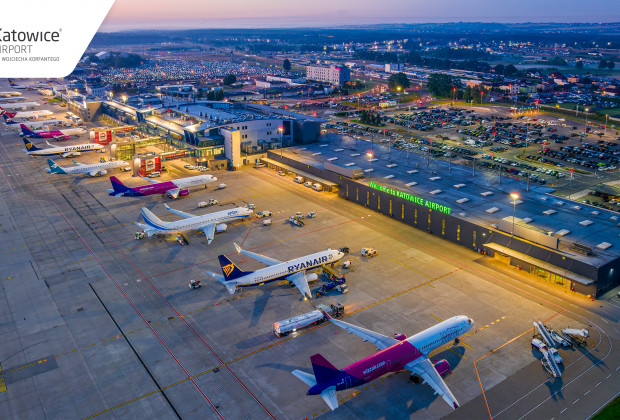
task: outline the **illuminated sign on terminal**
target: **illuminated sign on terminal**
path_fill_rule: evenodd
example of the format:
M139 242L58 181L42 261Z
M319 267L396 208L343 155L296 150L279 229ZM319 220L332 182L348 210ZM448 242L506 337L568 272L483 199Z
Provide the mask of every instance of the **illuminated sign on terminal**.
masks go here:
M381 186L374 182L370 180L369 185L370 187L378 190L395 196L412 202L416 204L430 208L430 209L439 211L446 214L451 214L451 208L422 198L408 193L397 190L387 187Z

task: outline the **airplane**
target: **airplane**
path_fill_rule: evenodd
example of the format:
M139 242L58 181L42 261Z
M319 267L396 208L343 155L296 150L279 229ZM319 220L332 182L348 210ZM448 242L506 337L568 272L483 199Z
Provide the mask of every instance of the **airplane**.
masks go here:
M240 269L229 259L224 255L218 256L223 275L207 272L211 276L226 286L230 294L234 294L238 287L260 286L268 282L286 279L295 285L305 298L311 298L308 282L318 279L317 274L306 275L305 271L338 261L344 257L344 253L338 250L329 249L287 261L281 261L242 249L235 243L234 245L237 251L253 258L268 266L254 271L244 271Z
M18 96L21 96L22 94L21 92L7 91L3 92L0 92L0 97L6 98Z
M43 88L48 88L49 86L45 84L39 83L32 84L28 85L18 85L14 83L12 79L9 79L9 83L12 88L17 89L24 89Z
M99 144L84 144L61 147L52 146L47 140L46 143L51 147L43 149L37 147L29 140L23 138L27 153L32 156L48 156L59 155L64 158L71 157L80 156L82 151L83 152L99 150L105 147Z
M25 124L19 124L22 132L22 136L26 137L43 138L51 138L57 140L68 140L72 135L77 136L86 133L86 130L82 128L64 128L59 130L41 131L36 132L31 130Z
M49 172L55 174L71 174L88 173L91 177L108 174L107 173L109 169L120 168L128 166L129 163L121 160L119 161L111 161L103 163L91 164L85 164L74 162L77 166L69 167L61 167L51 159L47 160L49 167Z
M195 215L172 209L168 205L164 204L167 210L186 219L172 222L165 222L161 220L145 207L141 208L141 213L146 225L141 223L135 222L150 238L153 235L164 235L189 231L196 230L202 231L207 238L208 245L212 241L216 232L226 231L226 223L249 217L253 212L252 210L244 207L239 207L202 215Z
M36 102L14 102L10 103L2 103L1 106L6 110L23 110L40 106L40 104Z
M3 97L0 92L0 104L9 103L18 103L24 99L23 97L9 96L11 97Z
M132 197L145 196L155 194L164 194L173 199L189 195L189 187L203 185L206 189L206 184L217 181L217 178L211 175L199 175L197 176L189 177L163 182L159 182L145 178L144 179L155 185L145 185L133 187L129 187L123 184L120 180L113 176L110 179L113 189L108 189L109 195L118 197L123 196L128 196Z
M357 335L377 346L380 351L348 366L340 370L335 367L320 354L313 355L310 359L314 371L314 375L295 369L292 374L309 386L308 395L320 395L332 411L338 407L337 391L353 388L372 381L389 372L397 372L403 369L407 369L412 372L412 376L417 375L433 388L452 408L457 409L459 404L443 380L441 376L451 370L447 360L442 359L433 364L428 357L433 350L452 341L458 342L458 337L470 330L475 323L471 318L461 315L452 317L408 338L402 332L391 337L385 336L358 326L334 319L325 314L332 323Z
M5 113L2 115L5 121L5 125L10 128L17 129L21 130L21 124L25 125L29 128L34 130L34 129L43 127L44 128L48 126L70 126L70 123L64 120L46 120L34 121L16 122Z
M5 114L11 118L34 118L46 116L54 114L51 111L47 110L20 111L12 112L8 112L0 106L0 114Z

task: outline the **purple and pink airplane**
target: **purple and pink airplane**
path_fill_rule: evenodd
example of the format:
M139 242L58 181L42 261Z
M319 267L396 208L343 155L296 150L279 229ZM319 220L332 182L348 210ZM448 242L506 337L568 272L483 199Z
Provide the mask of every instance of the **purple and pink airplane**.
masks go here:
M427 356L434 350L452 341L459 343L458 337L470 330L475 322L467 316L459 315L444 321L408 338L402 333L389 337L327 316L331 322L349 331L376 345L380 351L340 370L335 367L320 354L316 354L310 357L314 375L298 370L291 373L309 386L308 395L320 395L333 411L338 407L337 391L353 388L369 382L389 372L395 372L405 369L411 371L415 383L421 378L435 390L452 408L457 409L459 404L441 377L450 371L449 364L444 358L433 364Z
M217 178L211 175L199 175L197 176L182 178L170 181L160 182L154 180L143 178L152 184L133 187L129 187L125 185L115 176L111 176L110 178L113 189L108 189L109 195L118 197L123 196L137 197L158 194L164 194L174 199L189 195L189 187L199 186L206 185L217 180Z

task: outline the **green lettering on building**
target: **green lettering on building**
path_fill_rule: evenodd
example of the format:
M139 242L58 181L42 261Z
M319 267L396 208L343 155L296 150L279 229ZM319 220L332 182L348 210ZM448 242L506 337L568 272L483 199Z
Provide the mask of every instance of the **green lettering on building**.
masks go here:
M447 214L451 214L451 208L444 205L427 200L408 193L397 190L387 187L382 186L370 180L369 185L370 187L378 190L412 202L419 205L424 206L437 211Z

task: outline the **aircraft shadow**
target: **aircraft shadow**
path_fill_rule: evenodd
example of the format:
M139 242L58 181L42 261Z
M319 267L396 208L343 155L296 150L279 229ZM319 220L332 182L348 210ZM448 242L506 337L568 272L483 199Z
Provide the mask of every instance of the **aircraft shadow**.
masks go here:
M270 368L283 371L290 372L294 370L300 370L308 373L312 373L312 368L308 360L308 365L296 366L288 364L278 363L267 363L261 364L254 366L257 368Z

